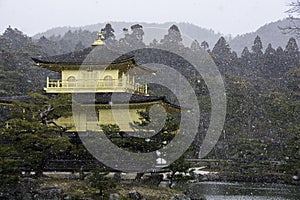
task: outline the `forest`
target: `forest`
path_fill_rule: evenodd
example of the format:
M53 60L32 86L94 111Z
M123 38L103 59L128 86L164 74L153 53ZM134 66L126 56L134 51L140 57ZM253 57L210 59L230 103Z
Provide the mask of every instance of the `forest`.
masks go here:
M300 171L300 113L300 52L295 38L291 37L285 46L274 49L271 43L264 47L258 34L251 46L245 47L240 55L232 50L224 37L220 37L215 46L210 46L205 40L201 41L194 40L189 47L183 46L181 33L177 25L172 25L165 36L160 40L154 38L152 42L146 45L143 41L144 34L143 27L138 24L131 25L130 30L124 28L125 34L124 38L116 39L113 27L108 23L101 31L106 43L120 50L132 50L152 47L187 54L200 54L204 51L214 60L223 78L225 86L227 99L227 114L222 134L217 144L206 158L220 160L219 165L213 167L219 171L221 180L246 181L259 181L289 183L299 183ZM10 183L16 181L22 175L15 175L20 171L34 171L40 176L46 166L49 158L67 155L75 159L93 160L81 144L64 134L65 130L55 126L48 126L40 120L40 114L50 103L54 111L50 113L52 119L70 115L71 99L70 95L47 95L43 90L47 76L58 77L56 73L35 66L30 57L48 56L83 50L91 45L97 38L98 33L84 30L69 31L62 36L41 37L37 39L30 38L16 28L8 27L0 37L0 98L1 102L0 119L1 126L0 133L0 162L1 170L0 183ZM197 149L201 145L209 123L208 117L210 113L210 101L209 92L203 80L188 65L177 62L173 67L189 79L206 116L190 149L186 154L185 158L197 158ZM155 95L166 96L170 102L177 101L168 92L154 84L149 86L150 94ZM148 146L140 141L139 146L144 147L132 149L136 151L143 151L154 148ZM138 64L146 62L138 51L133 51L136 55ZM5 125L8 120L17 125L7 129ZM164 58L154 54L158 60ZM122 143L116 138L115 143ZM13 101L14 106L9 105Z

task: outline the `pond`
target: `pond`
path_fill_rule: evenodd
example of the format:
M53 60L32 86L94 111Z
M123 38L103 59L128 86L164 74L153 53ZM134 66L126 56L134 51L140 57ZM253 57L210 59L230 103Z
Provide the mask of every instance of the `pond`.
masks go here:
M300 186L289 185L281 184L274 184L252 183L238 183L216 182L202 182L200 183L192 184L188 190L189 195L193 198L198 198L202 196L205 196L207 200L251 200L300 200Z

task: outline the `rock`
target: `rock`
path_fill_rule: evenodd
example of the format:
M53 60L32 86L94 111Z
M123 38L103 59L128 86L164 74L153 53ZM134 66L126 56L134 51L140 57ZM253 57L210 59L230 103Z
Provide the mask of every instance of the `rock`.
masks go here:
M17 193L15 187L11 186L4 185L0 185L0 199L12 199L17 195L13 195Z
M71 200L72 198L72 196L68 195L67 194L64 198L64 200Z
M208 174L208 180L211 181L216 181L220 180L220 178L218 174Z
M206 198L202 195L197 192L195 192L192 188L188 188L184 193L185 194L189 197L190 197L191 200L206 200Z
M208 181L208 177L205 175L200 175L199 173L198 177L198 181Z
M191 200L207 200L204 196L203 197L191 198Z
M169 187L169 182L167 181L161 181L159 185L159 187Z
M25 177L27 178L22 178L17 182L12 183L8 184L0 185L0 199L33 199L35 195L36 194L37 194L39 188L39 184L37 180L32 178L29 178Z
M158 186L163 179L163 175L161 174L151 174L150 176L146 176L146 177L142 179L142 183L148 185L153 185Z
M24 178L20 179L19 183L19 187L21 191L32 192L37 191L39 188L39 184L37 180L36 179L28 178Z
M40 186L37 180L32 178L27 178L21 178L19 182L17 190L22 198L23 199L33 199L38 192Z
M120 198L119 194L115 193L109 195L109 200L120 200Z
M56 187L52 187L50 188L43 188L38 191L38 194L36 199L51 200L59 200L63 199L63 193L62 189Z
M176 194L175 196L171 197L171 199L169 200L191 200L187 195L183 194Z
M198 181L216 181L220 180L220 176L217 174L209 173L211 174L199 175L197 177Z
M63 193L62 189L54 187L52 188L40 188L40 186L37 180L36 179L28 178L20 178L19 183L15 185L15 187L10 186L10 193L7 193L2 195L2 192L0 192L0 199L15 199L34 200L59 200L63 199Z
M121 180L121 172L116 172L115 174L114 172L113 179L114 180L118 182L122 181Z
M136 190L132 190L128 192L130 193L128 194L130 199L133 200L144 200L143 196L138 192Z
M175 196L171 197L171 199L169 200L206 200L206 198L204 197L194 197L192 198L185 194L176 194Z

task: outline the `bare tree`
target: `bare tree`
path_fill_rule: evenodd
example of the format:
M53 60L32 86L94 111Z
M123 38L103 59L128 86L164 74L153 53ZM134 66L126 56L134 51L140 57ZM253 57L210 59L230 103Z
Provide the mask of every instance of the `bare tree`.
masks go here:
M292 2L289 5L290 8L285 12L289 14L288 21L289 19L290 23L287 27L278 27L286 34L292 34L296 36L296 37L300 37L300 18L297 17L300 15L300 0L296 0Z

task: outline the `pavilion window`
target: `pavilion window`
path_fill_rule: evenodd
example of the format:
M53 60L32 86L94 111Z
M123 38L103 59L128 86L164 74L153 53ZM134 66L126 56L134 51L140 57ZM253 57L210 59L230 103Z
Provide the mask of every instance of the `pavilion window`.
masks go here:
M111 76L108 75L104 77L105 86L113 86L113 80Z
M75 87L76 78L73 76L69 76L67 80L68 82L68 87Z

